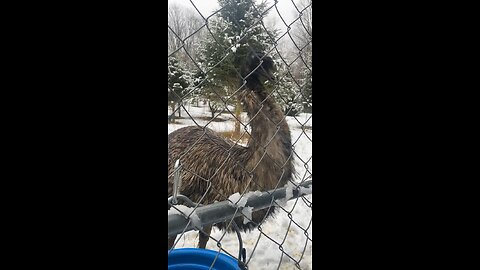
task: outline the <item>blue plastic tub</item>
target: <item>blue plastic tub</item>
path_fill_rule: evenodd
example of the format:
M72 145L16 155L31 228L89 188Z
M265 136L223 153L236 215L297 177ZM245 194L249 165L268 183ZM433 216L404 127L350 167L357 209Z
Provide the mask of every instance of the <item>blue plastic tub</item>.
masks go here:
M168 256L168 270L209 270L214 260L218 253L218 251L210 250L206 249L190 248L179 248L171 251ZM213 266L211 270L241 270L238 266L238 261L234 258L230 256L223 253L220 253Z

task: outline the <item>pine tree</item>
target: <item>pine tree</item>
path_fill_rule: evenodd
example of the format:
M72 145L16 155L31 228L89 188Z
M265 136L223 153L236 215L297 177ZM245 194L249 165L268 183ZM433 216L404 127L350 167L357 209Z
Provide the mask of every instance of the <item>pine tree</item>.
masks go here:
M278 61L279 63L276 65L279 67L276 76L278 79L273 86L273 95L277 101L283 109L285 115L290 116L297 116L302 110L302 96L300 93L300 88L298 85L298 81L293 78L293 74L289 70L282 62Z
M177 59L172 55L168 60L168 102L171 107L172 111L172 117L171 121L174 121L174 114L178 104L182 104L185 93L189 85L188 79L183 68L180 65ZM179 113L179 117L181 117L180 110L182 109L178 108Z
M303 108L305 112L312 113L312 25L313 16L312 9L312 0L296 0L296 5L302 12L301 16L293 28L292 31L300 50L301 61L298 61L296 68L301 71L299 75L299 80L301 83L301 89Z
M252 51L269 51L274 42L275 33L271 33L265 30L262 21L266 7L266 2L256 5L254 0L219 0L220 10L219 17L212 21L211 27L213 35L209 37L203 48L203 60L204 68L208 70L206 84L204 88L206 98L208 98L211 109L216 110L222 109L229 105L236 106L235 114L238 120L241 112L239 101L233 95L238 89L240 78L240 69L248 55ZM235 130L236 134L240 132L240 125L237 121Z
M310 57L309 64L310 62L309 69L304 69L304 77L302 81L303 83L302 91L304 112L311 113L313 108L312 103L312 70L311 59Z

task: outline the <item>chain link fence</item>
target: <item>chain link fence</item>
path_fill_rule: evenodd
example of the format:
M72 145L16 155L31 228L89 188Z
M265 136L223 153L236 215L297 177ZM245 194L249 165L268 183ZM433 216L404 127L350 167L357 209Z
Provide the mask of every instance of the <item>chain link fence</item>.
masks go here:
M312 26L312 0L228 0L208 1L169 0L168 19L168 223L169 255L175 248L200 247L217 251L236 258L241 269L312 269Z

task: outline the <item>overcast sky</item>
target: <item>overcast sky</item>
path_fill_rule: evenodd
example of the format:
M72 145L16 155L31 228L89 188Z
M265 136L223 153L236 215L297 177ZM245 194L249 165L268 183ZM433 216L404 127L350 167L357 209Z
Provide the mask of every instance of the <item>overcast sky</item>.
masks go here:
M278 0L277 7L280 14L287 24L290 24L296 16L295 17L296 10L292 3L292 0ZM218 4L216 0L192 0L192 1L205 18L210 15L219 8ZM168 0L168 4L177 3L188 6L193 8L192 4L191 4L190 0ZM274 8L269 12L269 17L274 16L278 19L277 23L282 23L280 18L277 12ZM269 7L275 2L272 0L269 1Z

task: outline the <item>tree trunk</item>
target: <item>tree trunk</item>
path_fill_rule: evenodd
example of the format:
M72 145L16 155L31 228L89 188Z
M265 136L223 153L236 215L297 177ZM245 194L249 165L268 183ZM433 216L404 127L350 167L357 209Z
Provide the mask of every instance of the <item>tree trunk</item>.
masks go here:
M170 120L171 123L175 123L175 112L174 114L175 108L175 103L173 102L171 102L170 107L171 105L172 112Z
M235 127L234 134L235 138L239 138L240 136L240 124L242 108L241 102L238 98L237 100L235 110L235 116L236 118L235 123Z
M208 101L208 105L210 109L211 113L211 119L213 119L215 115L215 111L213 107L214 106L212 106L210 101Z

